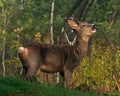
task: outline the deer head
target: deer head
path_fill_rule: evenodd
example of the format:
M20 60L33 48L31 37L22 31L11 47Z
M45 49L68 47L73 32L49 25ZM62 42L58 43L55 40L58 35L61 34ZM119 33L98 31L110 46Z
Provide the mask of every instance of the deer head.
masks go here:
M69 27L74 30L79 34L82 36L83 36L87 37L85 36L89 37L94 33L96 32L96 26L94 24L90 24L85 22L79 22L79 21L72 18L69 18L67 22Z

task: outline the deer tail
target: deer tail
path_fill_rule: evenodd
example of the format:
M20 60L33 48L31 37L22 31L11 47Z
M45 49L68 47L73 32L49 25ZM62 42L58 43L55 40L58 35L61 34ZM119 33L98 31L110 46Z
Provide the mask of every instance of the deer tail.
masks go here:
M25 48L23 47L19 47L18 52L18 53L22 53L23 52Z

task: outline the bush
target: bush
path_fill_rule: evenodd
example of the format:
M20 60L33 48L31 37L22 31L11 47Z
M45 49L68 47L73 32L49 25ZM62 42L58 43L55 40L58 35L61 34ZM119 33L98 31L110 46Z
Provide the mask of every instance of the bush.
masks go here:
M94 41L90 47L91 51L84 59L81 64L79 70L76 71L73 75L73 80L75 84L75 87L78 87L84 84L87 86L88 86L93 89L101 91L111 91L120 90L119 88L120 80L119 75L120 77L120 51L116 49L114 45L112 44L105 45L102 43L103 44L98 47L97 44L98 46L97 42Z

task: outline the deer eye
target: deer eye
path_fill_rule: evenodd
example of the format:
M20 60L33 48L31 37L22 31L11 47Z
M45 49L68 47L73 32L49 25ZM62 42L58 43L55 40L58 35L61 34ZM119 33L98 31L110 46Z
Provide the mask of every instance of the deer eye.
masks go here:
M81 26L86 27L88 26L85 24Z

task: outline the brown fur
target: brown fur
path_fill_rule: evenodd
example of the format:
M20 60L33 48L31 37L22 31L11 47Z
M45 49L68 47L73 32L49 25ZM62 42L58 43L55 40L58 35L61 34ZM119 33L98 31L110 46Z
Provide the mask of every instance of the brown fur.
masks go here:
M71 86L72 82L72 73L76 67L77 68L80 64L87 50L88 42L89 38L95 31L96 30L94 25L82 22L77 22L73 19L69 19L68 22L68 26L70 26L70 28L75 30L76 32L77 37L76 41L74 45L55 45L41 44L36 42L28 43L22 47L25 49L21 52L19 52L19 56L23 66L23 75L28 78L31 79L34 77L39 69L44 72L50 73L59 72L63 72L65 77L65 81L68 86Z

